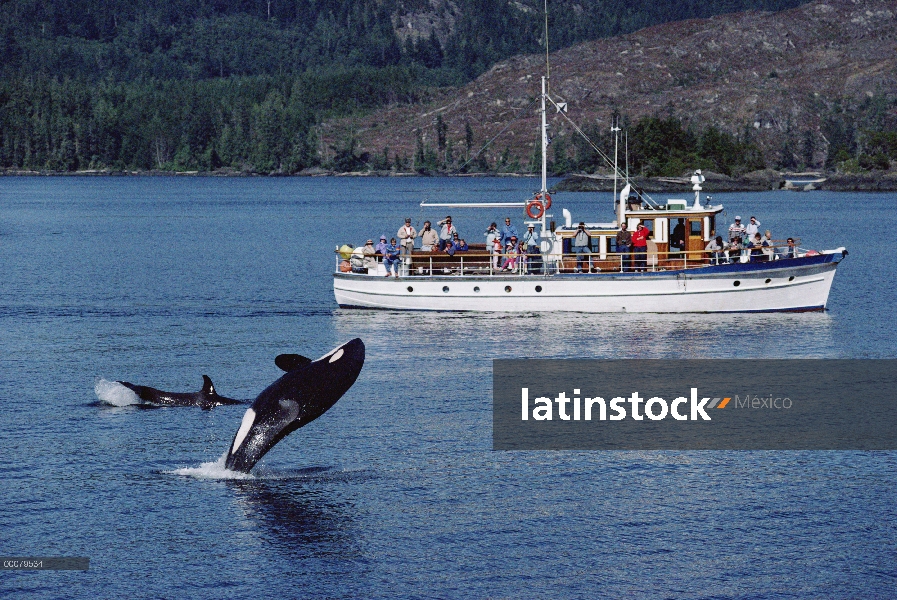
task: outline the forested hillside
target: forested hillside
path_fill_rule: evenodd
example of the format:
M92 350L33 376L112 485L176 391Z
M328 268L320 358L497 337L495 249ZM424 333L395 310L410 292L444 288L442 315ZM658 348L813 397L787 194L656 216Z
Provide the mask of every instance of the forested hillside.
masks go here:
M124 169L212 170L224 167L247 172L292 173L336 160L354 156L352 148L321 152L316 125L325 119L391 104L413 104L427 101L437 87L464 84L507 56L540 51L544 42L542 0L96 0L9 0L0 4L0 168L45 170ZM800 4L799 0L676 0L660 3L643 0L583 0L577 3L549 3L550 43L553 50L586 40L626 33L652 24L748 9L776 10Z

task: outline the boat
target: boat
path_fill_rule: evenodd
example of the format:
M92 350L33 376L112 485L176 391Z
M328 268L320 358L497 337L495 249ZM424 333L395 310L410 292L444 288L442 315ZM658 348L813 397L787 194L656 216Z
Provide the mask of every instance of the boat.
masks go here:
M765 252L738 250L709 251L705 249L717 230L724 207L701 195L704 178L699 170L690 176L694 200L672 199L661 203L633 187L618 166L616 143L613 162L593 144L593 148L613 167L615 220L607 222L582 222L588 235L588 246L572 246L580 226L565 209L562 224L555 224L548 212L553 202L547 186L547 150L549 143L546 110L549 105L566 117L567 103L555 102L547 92L546 77L542 77L540 98L542 165L540 190L521 202L421 203L422 208L523 208L539 235L539 243L529 253L510 251L501 255L501 263L482 243L450 256L443 252L425 252L417 248L403 260L398 277L386 277L385 267L363 268L360 253L347 246L337 249L333 279L335 300L341 308L435 311L633 313L709 313L825 310L837 267L848 253L844 246L818 252L779 240L766 247ZM653 237L644 253L633 254L630 250L617 251L616 240L624 222L631 233L640 223ZM617 177L625 184L617 194Z

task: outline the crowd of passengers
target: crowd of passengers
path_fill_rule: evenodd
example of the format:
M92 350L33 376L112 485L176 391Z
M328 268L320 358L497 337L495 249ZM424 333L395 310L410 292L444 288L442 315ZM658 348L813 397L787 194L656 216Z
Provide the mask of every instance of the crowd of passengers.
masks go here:
M469 251L469 246L453 224L451 216L437 222L438 231L428 219L420 231L416 230L408 217L395 236L388 240L384 234L377 244L370 238L360 250L361 264L352 266L363 269L376 269L378 257L382 257L387 276L399 277L399 267L405 258L410 259L416 239L421 240L420 251L450 255ZM704 247L712 264L765 261L796 257L797 253L793 238L788 237L785 248L775 248L768 229L763 236L759 231L760 223L753 215L747 225L742 225L740 215L728 229L728 241L724 242L722 236L716 236ZM508 216L500 229L494 221L484 233L492 269L496 271L512 271L527 264L527 256L540 256L540 238L531 223L522 237ZM647 258L653 244L652 233L640 222L632 233L624 222L616 236L616 252L629 257L626 270L647 271ZM585 223L581 222L571 242L572 253L577 256L576 273L589 268L590 238ZM685 220L680 218L670 236L670 257L674 259L685 254ZM529 272L541 271L541 257L536 264L531 258Z
M412 226L410 218L406 218L403 226L399 228L396 237L390 238L388 242L385 235L381 236L378 244L374 245L373 239L368 239L360 253L363 257L361 269L376 269L377 257L381 255L386 271L386 276L399 276L399 267L405 258L410 258L417 238L421 240L420 251L452 256L469 251L469 245L460 235L450 215L437 223L438 229L433 227L431 221L425 221L422 229L418 231ZM489 253L491 266L494 271L512 271L525 264L527 255L538 255L540 251L540 240L534 225L529 225L526 232L521 237L508 216L501 228L493 221L484 234L486 249Z
M728 241L724 241L722 236L715 236L705 247L705 251L709 252L712 264L721 264L727 262L755 262L776 260L780 258L797 258L797 251L794 239L790 237L786 239L786 246L777 248L772 239L771 233L768 229L761 236L760 229L760 223L755 216L751 216L747 225L743 225L740 216L736 216L733 224L728 229Z

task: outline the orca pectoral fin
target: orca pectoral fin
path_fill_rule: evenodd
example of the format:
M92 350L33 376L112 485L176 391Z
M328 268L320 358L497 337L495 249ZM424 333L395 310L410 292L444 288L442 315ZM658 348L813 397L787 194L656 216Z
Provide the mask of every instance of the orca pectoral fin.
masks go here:
M296 354L280 354L275 359L276 366L285 372L289 372L298 367L306 365L312 362L309 358Z

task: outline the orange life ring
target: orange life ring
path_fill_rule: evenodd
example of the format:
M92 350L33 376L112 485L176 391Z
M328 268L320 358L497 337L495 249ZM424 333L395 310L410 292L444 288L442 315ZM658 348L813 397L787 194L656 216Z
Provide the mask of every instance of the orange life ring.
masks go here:
M544 213L544 208L542 204L539 200L532 200L527 204L526 211L527 215L532 219L537 219L541 218ZM533 211L534 208L537 209L537 213L535 215Z
M545 210L551 209L552 201L551 196L547 192L543 194L541 193L537 194L535 199L538 201L543 201L544 203Z

